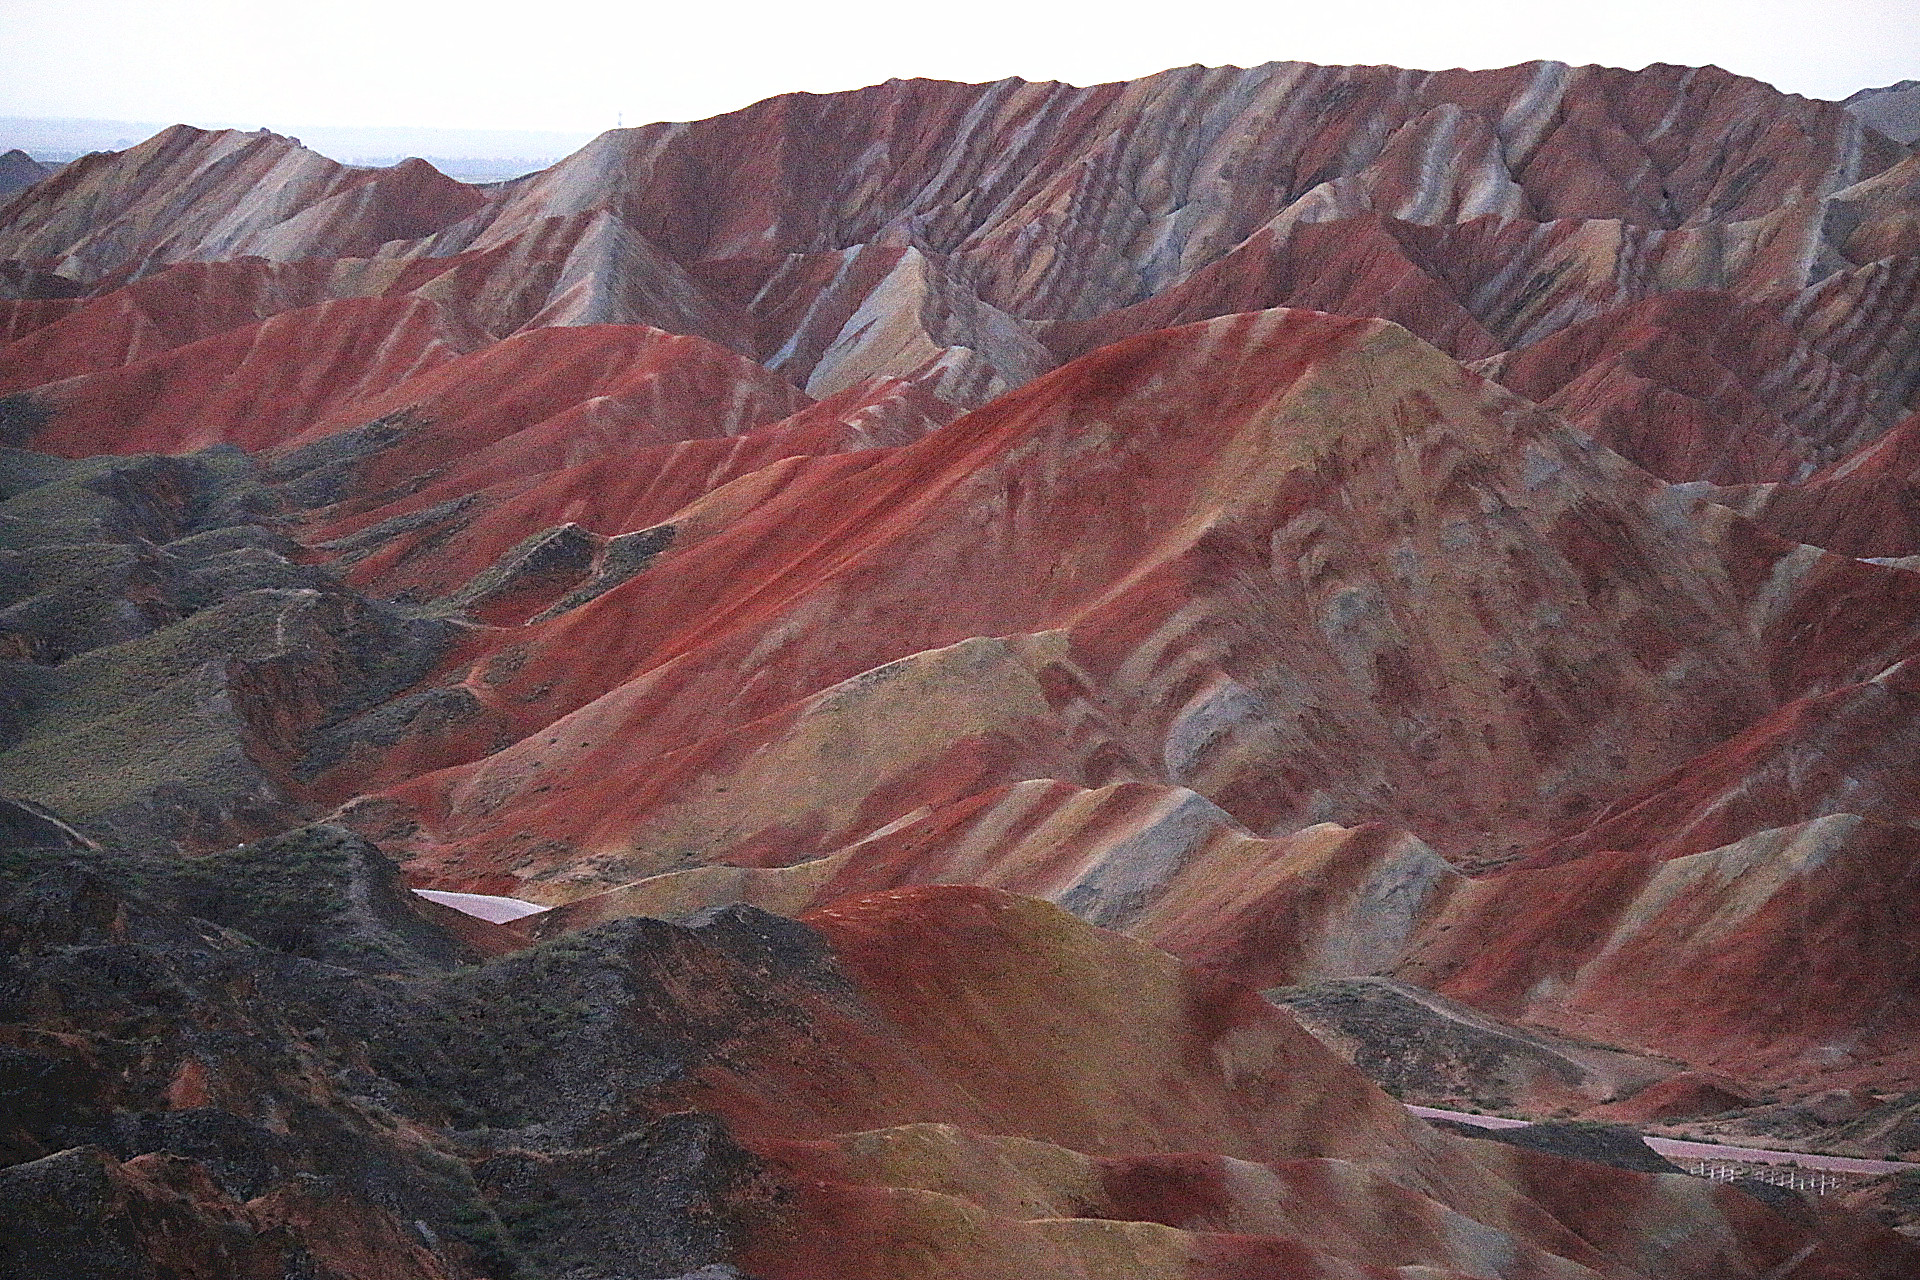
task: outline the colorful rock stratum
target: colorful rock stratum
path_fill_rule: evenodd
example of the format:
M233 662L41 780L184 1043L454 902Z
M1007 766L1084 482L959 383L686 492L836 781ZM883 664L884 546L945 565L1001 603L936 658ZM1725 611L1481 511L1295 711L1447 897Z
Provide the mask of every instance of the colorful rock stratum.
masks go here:
M1653 1122L1719 1112L1721 1130L1920 1159L1920 154L1849 111L1710 68L1528 66L1437 73L1279 63L1095 85L905 81L607 134L547 171L480 188L409 163L350 169L277 135L176 129L33 180L0 210L0 1275L178 1280L1027 1280L1534 1280L1895 1280L1920 1274L1920 1174L1851 1202L1464 1137L1409 1116L1396 1099Z

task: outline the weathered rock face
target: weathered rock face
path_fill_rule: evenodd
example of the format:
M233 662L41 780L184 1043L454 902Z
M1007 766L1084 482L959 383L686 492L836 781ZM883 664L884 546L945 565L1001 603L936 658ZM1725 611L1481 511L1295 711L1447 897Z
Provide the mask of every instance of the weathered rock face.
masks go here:
M1623 1097L1642 1098L1676 1075L1672 1065L1499 1022L1472 1008L1410 984L1375 977L1330 980L1270 990L1266 996L1290 1010L1317 1037L1406 1102L1441 1107L1467 1106L1536 1114L1591 1109Z
M1771 828L1847 811L1904 823L1902 683L1881 669L1907 651L1909 575L1784 545L1660 485L1394 331L1273 312L1149 335L1084 359L921 442L813 491L801 487L718 533L682 533L643 574L588 605L527 628L472 669L515 747L398 786L353 810L370 829L401 833L419 871L445 884L569 902L534 929L744 899L791 911L855 890L956 879L1038 894L1261 984L1407 969L1470 999L1495 1000L1468 975L1505 954L1513 925L1466 904L1499 901L1558 931L1572 908L1595 929L1593 950L1613 946L1611 849L1699 853ZM1856 913L1887 909L1883 857L1868 852L1822 866L1820 891L1840 913L1824 936L1832 973L1881 976L1793 1001L1823 1014L1789 1036L1785 1008L1740 1012L1762 969L1678 922L1641 935L1716 977L1648 1002L1649 954L1622 952L1617 1001L1598 1012L1598 986L1569 997L1573 1031L1778 1078L1809 1069L1803 1050L1855 1022L1891 1083L1905 1062L1904 939ZM1537 841L1536 862L1592 850L1562 874L1585 898L1546 897L1533 873L1468 882L1434 850L1492 862ZM1766 846L1751 853L1782 876L1779 908L1753 917L1756 946L1797 947L1801 879ZM837 524L833 512L886 508L912 492L910 518ZM1211 410L1202 423L1161 413L1203 380ZM1393 824L1364 837L1308 825L1333 815ZM1100 443L1057 481L1027 461L1073 452ZM1073 558L1034 565L1026 548L1043 537ZM1622 791L1633 776L1686 820ZM735 682L728 702L702 692L721 669ZM1553 950L1543 941L1512 949L1537 968ZM1555 625L1516 632L1498 620L1523 614ZM542 734L514 724L524 705L552 727ZM1500 1008L1548 1018L1545 1004Z
M0 449L0 776L8 792L100 837L208 848L300 820L296 779L317 735L415 685L454 645L462 629L455 621L367 599L306 558L287 534L288 505L244 454L229 447L186 456L100 457L72 462L22 450Z
M1920 140L1920 81L1906 80L1892 85L1860 91L1845 99L1842 105L1885 136L1910 145Z
M1073 354L1143 328L1284 304L1389 316L1468 359L1538 339L1568 322L1665 289L1728 288L1777 308L1832 271L1913 254L1912 228L1859 232L1860 187L1905 159L1902 149L1836 105L1786 98L1720 70L1656 67L1636 73L1542 62L1495 72L1427 73L1278 63L1249 70L1188 68L1121 85L889 83L851 94L783 97L710 121L612 132L554 168L483 195L417 165L383 171L347 170L274 135L171 130L127 154L77 163L0 214L0 256L93 285L126 280L141 288L216 261L266 261L217 276L222 309L284 307L290 281L311 299L397 293L425 295L496 337L526 326L641 323L709 338L766 362L818 397L873 376L907 377L952 402L976 405L1044 370L1059 322ZM63 321L58 341L104 353L149 299L111 294Z
M1128 779L1195 789L1254 832L1288 831L1333 815L1410 824L1458 853L1500 854L1481 843L1550 830L1623 772L1654 778L1771 703L1763 646L1741 643L1725 566L1655 483L1391 327L1276 311L1150 334L1089 357L866 468L795 487L719 528L681 530L641 578L512 638L512 669L491 655L473 669L519 746L395 792L471 874L513 829L538 829L638 878L683 848L703 861L781 861L831 852L923 804L954 801L1010 779L1049 777L1087 787ZM1599 547L1609 528L1645 540L1638 592L1625 612ZM568 790L621 775L649 757L647 789L589 805ZM724 668L743 694L715 703L682 682ZM1558 627L1512 635L1501 617L1554 615ZM1609 718L1569 734L1584 698L1605 702ZM545 724L574 717L580 732L530 735L524 707ZM1204 389L1213 410L1201 421L1169 409ZM1638 633L1658 615L1674 647ZM1065 560L1035 560L1034 545L1063 547ZM601 655L590 668L569 659L586 645ZM557 745L583 767L555 772ZM585 863L570 857L559 878L578 881ZM844 511L900 514L849 523Z
M330 1227L293 1183L264 1198L181 1145L76 1129L19 1148L21 1187L82 1186L95 1218L48 1232L256 1242L229 1270L269 1274L329 1232L371 1242L339 1274L404 1251L415 1274L638 1276L736 1264L753 1276L1310 1274L1759 1275L1803 1244L1751 1202L1656 1179L1573 1194L1583 1174L1507 1151L1458 1164L1229 981L1328 993L1353 1052L1451 1027L1398 1059L1401 1088L1493 1073L1457 1096L1628 1107L1650 1054L1739 1099L1770 1088L1920 1088L1911 912L1920 485L1920 186L1909 150L1840 105L1803 101L1714 69L1529 65L1489 73L1317 67L1187 68L1120 85L897 83L606 135L543 174L477 190L418 165L351 170L274 135L175 130L36 182L0 212L0 829L104 861L162 848L202 853L330 815L389 850L420 888L520 896L548 909L500 927L417 902L487 966L434 978L453 952L389 949L364 858L350 903L301 933L167 879L161 910L249 930L273 955L365 972L366 955L313 951L322 933L373 949L399 988L358 985L352 1096L403 1108L405 1139L457 1162L466 1200L371 1190ZM1682 1083L1641 1107L1649 1117L1720 1097ZM286 967L197 932L222 965ZM616 1212L596 1187L665 1187ZM226 1109L277 1134L282 1103ZM1305 1203L1342 1243L1302 1244ZM182 1242L176 1274L218 1266Z

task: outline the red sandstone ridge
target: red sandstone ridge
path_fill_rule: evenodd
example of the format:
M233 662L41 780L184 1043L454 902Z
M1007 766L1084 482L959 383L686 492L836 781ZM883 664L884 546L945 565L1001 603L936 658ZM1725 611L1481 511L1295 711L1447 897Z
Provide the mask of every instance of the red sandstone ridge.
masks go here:
M786 96L711 120L612 132L539 175L472 189L420 165L350 170L275 136L175 130L34 184L0 212L0 658L0 785L89 837L200 847L326 813L379 840L420 887L519 896L547 907L506 934L467 927L486 953L743 902L812 920L869 1004L807 1026L757 1020L679 1102L717 1111L788 1180L796 1229L766 1234L742 1263L763 1276L1018 1275L1036 1265L1114 1275L1765 1275L1805 1242L1758 1209L1690 1183L1628 1181L1415 1131L1243 989L1376 974L1751 1088L1916 1087L1914 657L1919 656L1920 244L1913 156L1846 112L1713 69L1527 66L1479 73L1319 67L1187 68L1115 86L897 81L848 94ZM131 1204L162 1195L128 1164L103 1177ZM1302 1243L1305 1204L1343 1245Z
M514 748L396 790L423 823L418 846L476 872L517 866L515 830L540 831L581 851L519 875L569 881L590 853L597 878L672 869L662 850L748 864L825 855L914 809L1031 777L1095 786L1126 779L1194 788L1258 834L1332 817L1394 821L1463 856L1513 849L1590 813L1623 776L1654 780L1788 697L1866 678L1906 652L1903 628L1836 631L1821 669L1784 645L1850 591L1913 592L1910 575L1840 563L1785 570L1786 545L1690 519L1688 502L1393 328L1275 311L1165 331L1099 352L856 472L825 471L714 527L695 517L643 579L511 637L511 673L489 657L468 678L490 719L524 740ZM753 691L716 704L690 691L719 669ZM650 781L602 803L580 797L636 770ZM1205 386L1210 414L1195 420L1175 409ZM1550 614L1553 629L1513 628L1504 619ZM815 754L850 734L858 752L839 747L831 770ZM602 656L589 670L567 660L584 645ZM1583 698L1608 707L1611 721L1581 710Z
M472 867L508 854L515 830L536 830L636 873L660 869L659 849L692 847L703 860L786 861L826 853L920 804L1035 775L1094 785L1125 778L1196 787L1259 832L1315 819L1315 802L1415 825L1465 852L1487 831L1548 830L1569 797L1540 801L1538 776L1668 769L1764 704L1763 649L1730 645L1719 603L1735 590L1690 527L1657 525L1658 485L1390 326L1271 311L1157 333L1097 353L853 474L825 473L730 521L676 540L643 578L515 636L511 675L487 658L467 680L520 746L396 791L421 814L420 842ZM1591 563L1604 528L1631 532L1670 576L1624 616ZM1541 700L1543 682L1585 665L1614 709L1619 737L1562 737L1581 687ZM1635 650L1642 607L1691 638L1603 672L1588 655ZM851 719L859 752L828 772L808 755L813 737ZM1560 630L1512 637L1495 618L1500 608L1561 610ZM727 669L753 694L712 703L681 682ZM1680 651L1708 663L1691 694L1655 678ZM573 791L637 771L650 783L598 804ZM1371 548L1404 537L1410 567L1384 568ZM1500 627L1516 652L1500 659L1470 638ZM1458 752L1481 763L1471 784L1436 764ZM1527 492L1528 465L1562 474L1550 495ZM1212 412L1198 421L1175 409L1205 388ZM1275 728L1305 714L1319 727L1276 740ZM765 783L719 778L749 759ZM566 659L585 645L601 655L589 670ZM537 876L573 880L571 856ZM1419 677L1436 666L1455 673L1446 686ZM835 617L829 628L797 628L803 616ZM1624 726L1663 722L1660 740ZM1414 722L1388 731L1386 707Z
M1858 266L1845 306L1914 251L1900 209L1903 152L1834 105L1789 99L1715 69L1656 67L1638 74L1539 62L1498 72L1429 73L1275 64L1250 70L1186 68L1125 85L891 83L844 96L780 98L709 121L610 133L547 172L483 194L412 170L346 171L274 136L173 131L121 157L92 160L24 193L0 217L0 256L95 284L111 269L130 279L173 261L239 257L392 261L496 336L526 324L644 323L713 338L764 360L819 396L869 376L921 376L945 398L978 403L1040 371L1047 359L1034 326L1092 319L1176 290L1185 308L1158 323L1283 304L1384 313L1467 358L1488 353L1486 331L1508 344L1536 339L1569 320L1667 288L1725 288L1826 314L1835 300L1797 298L1832 266ZM183 218L171 193L196 170L206 174ZM1389 234L1361 253L1343 243L1383 223ZM283 195L265 206L249 197L267 172ZM143 220L169 208L165 234Z
M1565 328L1552 337L1490 360L1483 370L1520 394L1555 409L1600 441L1663 478L1731 484L1801 479L1882 436L1906 411L1897 397L1811 348L1772 310L1721 293L1680 292L1662 295Z
M476 347L485 340L435 304L415 297L344 299L289 311L252 325L230 329L134 363L40 385L34 395L51 407L55 422L33 439L44 450L71 456L120 451L186 452L225 442L256 451L283 443L331 408L408 379Z

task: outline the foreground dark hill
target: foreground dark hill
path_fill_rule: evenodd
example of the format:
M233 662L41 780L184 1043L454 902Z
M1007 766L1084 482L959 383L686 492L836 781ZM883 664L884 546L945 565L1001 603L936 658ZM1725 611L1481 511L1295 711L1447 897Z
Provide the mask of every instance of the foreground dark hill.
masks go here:
M76 1066L104 1128L48 1127L17 1153L99 1189L135 1242L241 1223L273 1240L372 1242L324 1266L357 1276L405 1254L420 1275L624 1275L606 1196L696 1139L722 1172L647 1214L705 1244L658 1248L632 1280L731 1259L758 1276L1071 1273L1587 1275L1901 1274L1899 1246L1821 1208L1767 1216L1702 1184L1511 1169L1414 1131L1247 992L1378 976L1642 1065L1528 1094L1544 1107L1629 1107L1651 1080L1673 1109L1849 1090L1869 1111L1920 1085L1913 661L1920 643L1914 441L1920 406L1920 159L1852 114L1707 67L1619 71L1542 63L1484 73L1334 67L1188 68L1117 86L901 82L607 135L546 172L483 190L416 164L351 170L275 136L172 129L125 153L88 157L0 207L0 793L20 803L14 843L54 843L125 902L87 917L111 939L154 912L197 965L275 975L285 953L358 973L341 1009L259 977L296 1045L257 1068L208 1042L175 1100L122 1082L119 1049ZM264 1214L163 1118L209 1106L274 1133L295 1086L396 1167L439 1169L466 1191L366 1184L349 1223ZM326 950L367 926L371 888L305 929L177 878L185 868L304 867L278 834L324 816L384 850L414 888L513 895L545 909L505 929L444 912L430 942L392 884L372 955ZM718 985L637 996L631 1020L600 1001L648 948L705 956L670 920L745 904L762 932L803 914L841 966L829 982L813 944L687 965ZM556 1062L603 1025L642 1027L632 1095L592 1132L537 1101ZM409 1078L389 1037L443 999L503 1020ZM23 1052L133 1036L101 999L19 1009ZM1098 1071L1049 1075L1027 1061L1190 1022ZM20 975L76 946L24 924ZM284 1169L340 1178L338 1153L306 1152ZM1345 1224L1328 1246L1289 1203ZM524 1006L554 981L582 996Z
M765 1278L1015 1276L1035 1268L1128 1277L1326 1276L1677 1277L1897 1277L1918 1253L1898 1236L1832 1210L1783 1216L1737 1190L1674 1174L1635 1173L1442 1134L1423 1125L1255 994L1030 900L978 889L926 889L844 901L800 923L739 907L679 922L627 919L480 965L472 948L413 915L392 865L347 832L321 826L196 862L10 853L4 934L8 1168L0 1169L0 1274L202 1277L669 1276L733 1260Z

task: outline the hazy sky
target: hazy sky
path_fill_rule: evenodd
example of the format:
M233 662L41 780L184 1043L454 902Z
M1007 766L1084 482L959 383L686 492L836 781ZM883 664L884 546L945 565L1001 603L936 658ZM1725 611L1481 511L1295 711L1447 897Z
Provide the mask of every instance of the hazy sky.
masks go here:
M1920 0L1479 0L1267 0L1169 0L1087 3L1056 0L829 0L813 3L496 0L336 0L332 3L242 0L0 0L0 115L86 117L294 127L304 124L372 124L588 130L652 120L702 118L785 90L835 91L898 77L1059 79L1086 85L1190 63L1251 65L1271 60L1488 67L1542 58L1638 67L1650 62L1713 63L1811 97L1841 97L1855 89L1920 76Z

